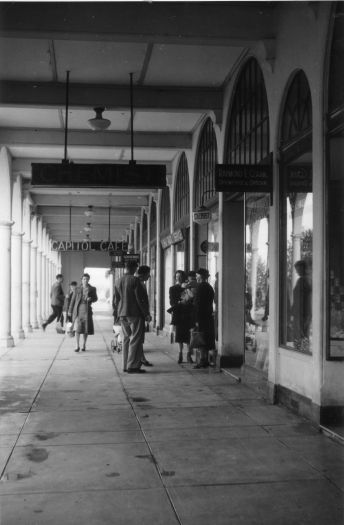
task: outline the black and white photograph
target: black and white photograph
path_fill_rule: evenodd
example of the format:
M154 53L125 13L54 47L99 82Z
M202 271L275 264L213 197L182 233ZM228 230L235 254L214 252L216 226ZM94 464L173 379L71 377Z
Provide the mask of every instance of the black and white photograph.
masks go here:
M0 314L0 525L344 525L344 1L108 1L0 1Z

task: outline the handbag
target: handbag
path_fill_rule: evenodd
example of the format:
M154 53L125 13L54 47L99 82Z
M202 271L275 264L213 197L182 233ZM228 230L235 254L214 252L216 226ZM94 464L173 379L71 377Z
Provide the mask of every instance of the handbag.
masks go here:
M74 325L75 324L71 322L67 322L66 327L66 332L69 337L74 337L75 333L75 330L73 329Z
M204 333L200 331L193 330L191 331L190 344L190 350L198 348L205 347L206 345L205 336L204 338Z
M59 334L65 334L65 330L63 328L61 321L58 321L56 324L56 332Z

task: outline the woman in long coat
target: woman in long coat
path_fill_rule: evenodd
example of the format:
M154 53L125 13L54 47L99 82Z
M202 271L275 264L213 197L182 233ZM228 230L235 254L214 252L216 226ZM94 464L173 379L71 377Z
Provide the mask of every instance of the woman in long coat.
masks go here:
M190 338L190 328L192 327L191 316L191 303L187 300L185 284L186 278L185 272L181 270L177 270L175 273L175 284L169 288L169 296L171 308L167 310L172 315L171 324L175 326L175 342L178 343L179 349L178 363L183 363L183 345L185 344L187 348L187 362L192 363L191 353L189 348Z
M200 268L196 273L197 285L194 296L194 316L196 329L202 332L205 341L205 345L201 348L201 356L200 363L193 368L205 368L209 366L208 354L210 349L215 349L215 327L213 313L213 304L215 296L213 288L207 281L209 274L208 269Z
M78 286L73 293L68 311L68 315L71 319L73 323L76 337L76 343L77 345L74 351L79 353L80 349L80 334L83 334L83 345L81 349L82 351L86 351L86 343L88 335L93 335L94 333L93 314L91 304L98 300L96 288L89 284L90 276L86 272L82 277L81 282L81 286Z

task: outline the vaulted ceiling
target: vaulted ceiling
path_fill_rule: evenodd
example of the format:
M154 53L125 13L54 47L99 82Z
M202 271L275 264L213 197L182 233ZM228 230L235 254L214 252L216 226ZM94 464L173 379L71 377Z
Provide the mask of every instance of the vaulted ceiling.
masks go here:
M83 227L86 221L84 210L90 205L95 206L92 221L92 240L108 239L108 209L111 205L111 237L117 241L140 215L142 206L147 206L150 190L134 190L130 188L30 188L31 162L61 162L64 156L65 133L66 71L70 71L67 152L68 159L76 163L128 163L131 157L130 73L133 73L134 141L134 157L137 163L165 164L169 174L174 159L191 147L193 132L211 111L221 123L224 88L243 56L254 49L268 47L274 40L274 2L156 2L50 2L0 3L0 143L8 147L13 158L13 170L24 177L36 206L53 239L66 240L69 229L69 205L73 212L73 239L80 240L84 237ZM107 131L92 131L87 123L97 106L106 107L103 116L112 122Z

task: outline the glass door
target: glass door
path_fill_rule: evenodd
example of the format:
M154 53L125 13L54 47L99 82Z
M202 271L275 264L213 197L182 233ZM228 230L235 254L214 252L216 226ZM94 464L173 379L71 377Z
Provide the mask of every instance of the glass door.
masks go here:
M267 373L268 369L269 331L269 269L268 265L269 251L269 194L246 194L245 201L245 314L245 363Z

